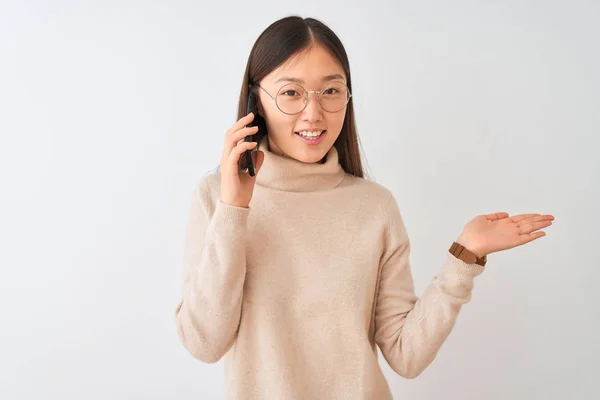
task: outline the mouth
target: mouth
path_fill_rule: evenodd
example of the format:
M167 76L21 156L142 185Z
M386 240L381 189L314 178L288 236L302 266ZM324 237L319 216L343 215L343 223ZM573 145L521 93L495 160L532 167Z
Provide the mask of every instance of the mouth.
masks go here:
M324 135L326 134L326 130L320 130L316 131L298 131L294 133L305 143L311 145L319 144L323 139Z

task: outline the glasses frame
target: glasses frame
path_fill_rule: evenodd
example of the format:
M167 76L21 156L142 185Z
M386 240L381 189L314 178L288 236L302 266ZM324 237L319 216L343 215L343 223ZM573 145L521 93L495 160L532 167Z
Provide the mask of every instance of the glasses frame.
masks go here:
M305 98L305 102L304 106L300 111L293 113L289 113L284 111L280 108L278 103L276 97L274 97L265 89L259 84L256 84L256 86L263 90L275 103L278 109L283 113L287 115L295 115L301 113L308 105L309 98L309 94L313 93L317 94L317 101L322 110L329 113L336 113L344 109L349 102L352 96L349 88L344 82L340 82L346 87L348 95L345 104L339 110L335 111L329 111L324 108L321 102L321 95L323 91L329 89L329 88L317 91L315 90L307 90L301 85L297 83L287 83L283 85L278 89L277 93L286 86L294 84L299 86L306 92Z

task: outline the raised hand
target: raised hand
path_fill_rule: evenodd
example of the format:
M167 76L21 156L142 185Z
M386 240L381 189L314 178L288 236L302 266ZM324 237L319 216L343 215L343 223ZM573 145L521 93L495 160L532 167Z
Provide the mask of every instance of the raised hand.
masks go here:
M258 131L258 127L244 127L254 120L254 114L250 113L237 121L227 132L224 139L224 143L223 152L220 164L221 172L221 190L220 201L225 204L247 208L252 197L256 179L256 175L253 177L246 172L240 170L239 161L241 156L246 150L250 150L257 146L257 142L245 142L244 138L249 135L253 135ZM255 162L257 175L264 160L264 153L261 151L251 152Z
M545 236L545 232L539 230L546 227L551 226L554 216L548 214L544 215L534 213L514 215L511 218L507 212L500 212L490 214L477 216L466 224L463 231L456 241L480 257L492 253L513 248L519 246L523 245L541 237Z

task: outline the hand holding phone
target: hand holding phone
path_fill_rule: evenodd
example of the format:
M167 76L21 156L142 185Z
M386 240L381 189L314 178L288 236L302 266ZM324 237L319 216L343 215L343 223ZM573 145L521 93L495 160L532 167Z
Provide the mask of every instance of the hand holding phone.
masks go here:
M254 113L250 113L239 119L227 132L225 136L224 147L220 165L221 173L221 188L220 201L225 204L248 208L251 200L256 179L256 175L260 169L264 160L264 155L263 151L251 151L259 144L255 141L247 138L257 133L259 128L256 126L250 126L255 117ZM247 153L246 152L250 153L251 165L253 176L240 170L240 162L245 162L244 158ZM251 153L256 153L254 159Z

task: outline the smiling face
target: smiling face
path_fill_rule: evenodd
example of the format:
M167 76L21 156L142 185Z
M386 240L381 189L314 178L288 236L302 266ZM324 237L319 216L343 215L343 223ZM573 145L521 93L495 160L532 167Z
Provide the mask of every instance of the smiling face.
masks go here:
M340 96L345 96L338 89L344 90L346 83L346 77L342 67L330 53L319 45L315 45L305 52L294 57L266 76L260 81L259 98L261 106L259 111L264 118L267 126L270 151L281 156L290 157L305 163L315 163L321 161L333 145L340 134L346 112L347 104L335 112L325 111L317 100L317 93L308 93L308 102L303 110L296 114L289 115L281 111L272 97L278 98L280 107L292 110L302 108L304 101L299 84L308 91L318 91L325 90L322 95L321 102L326 105L345 104L345 100L340 102Z

